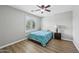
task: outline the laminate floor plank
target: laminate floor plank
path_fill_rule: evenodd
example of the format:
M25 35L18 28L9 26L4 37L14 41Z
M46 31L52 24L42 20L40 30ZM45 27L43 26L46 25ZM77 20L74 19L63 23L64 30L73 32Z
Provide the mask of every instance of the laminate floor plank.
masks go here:
M0 50L7 50L11 52L12 53L78 53L78 51L74 45L73 42L69 41L61 40L53 39L46 45L48 46L44 47L39 44L29 40L25 40L10 46L6 47Z

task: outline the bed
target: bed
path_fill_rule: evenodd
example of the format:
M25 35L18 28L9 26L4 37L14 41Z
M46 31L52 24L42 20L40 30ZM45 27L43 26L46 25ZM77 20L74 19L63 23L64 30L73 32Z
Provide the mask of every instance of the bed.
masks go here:
M50 39L51 39L53 35L52 32L48 31L33 31L35 32L31 32L28 36L28 38L38 42L41 43L42 46L46 46L46 45Z

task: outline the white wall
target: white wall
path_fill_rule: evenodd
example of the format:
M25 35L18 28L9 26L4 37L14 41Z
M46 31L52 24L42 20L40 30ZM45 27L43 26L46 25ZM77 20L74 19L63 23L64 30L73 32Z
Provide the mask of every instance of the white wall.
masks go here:
M25 37L25 24L24 25L25 17L27 17L30 16L30 14L25 13L17 9L8 6L0 6L0 47L8 44L23 39ZM34 17L34 20L36 18L36 20L40 19L38 17L36 18L36 16L31 15L32 16L32 19ZM39 28L41 26L37 24ZM30 18L31 18L31 17ZM38 18L38 19L37 19ZM37 22L38 22L38 21Z
M72 36L72 12L71 11L67 11L69 12L60 13L47 17L43 18L42 21L42 27L43 25L42 29L47 29L55 32L55 27L53 26L58 25L59 25L63 26L61 31L60 31L62 34L62 39L67 40L72 40L73 39Z
M74 37L73 41L78 50L79 50L79 6L74 6L73 11L73 37Z

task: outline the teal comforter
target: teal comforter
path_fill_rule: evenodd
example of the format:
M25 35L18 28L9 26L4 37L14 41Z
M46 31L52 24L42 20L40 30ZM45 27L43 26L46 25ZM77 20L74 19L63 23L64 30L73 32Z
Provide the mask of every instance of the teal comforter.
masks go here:
M43 46L46 46L47 42L52 38L52 32L46 31L34 31L36 32L31 32L28 37L29 38L36 41L40 42Z

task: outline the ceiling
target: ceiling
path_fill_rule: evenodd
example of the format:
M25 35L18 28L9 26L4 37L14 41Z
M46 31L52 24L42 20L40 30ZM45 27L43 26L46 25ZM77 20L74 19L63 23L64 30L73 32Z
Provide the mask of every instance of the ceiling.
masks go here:
M59 13L70 11L72 10L72 6L70 5L51 5L51 7L47 8L51 10L51 12L47 12L45 11L42 15L40 11L36 12L31 12L31 10L35 10L39 8L35 5L11 5L11 7L16 8L23 11L36 15L41 17L45 17Z

